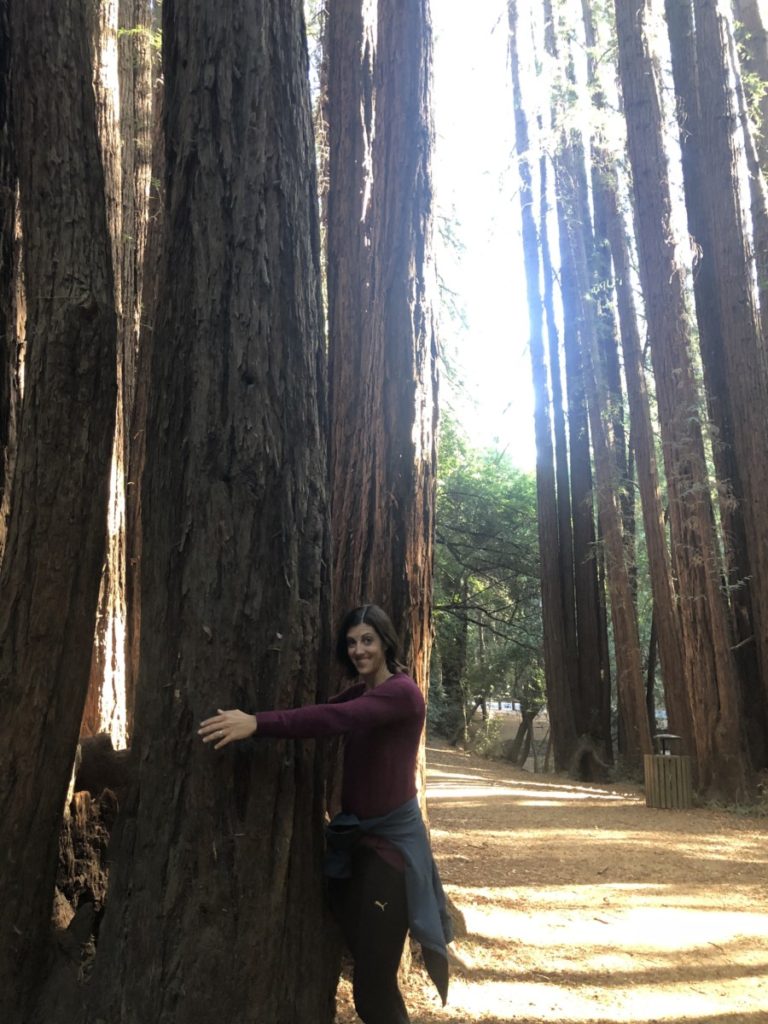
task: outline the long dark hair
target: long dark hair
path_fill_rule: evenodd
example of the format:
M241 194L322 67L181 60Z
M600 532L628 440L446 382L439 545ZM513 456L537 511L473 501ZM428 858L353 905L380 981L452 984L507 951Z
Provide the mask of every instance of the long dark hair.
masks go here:
M336 644L336 658L349 671L352 676L356 675L356 669L348 654L347 645L347 634L352 627L363 624L369 625L380 637L384 647L386 660L389 671L393 673L404 671L404 667L400 660L400 649L399 640L394 626L388 615L376 604L368 604L352 609L346 614L339 627Z

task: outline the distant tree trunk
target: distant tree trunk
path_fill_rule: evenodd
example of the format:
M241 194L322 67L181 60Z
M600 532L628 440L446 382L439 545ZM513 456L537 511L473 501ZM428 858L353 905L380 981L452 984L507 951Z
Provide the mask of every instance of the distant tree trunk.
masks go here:
M462 581L462 590L458 596L460 606L447 616L441 639L442 683L446 710L444 734L451 744L455 746L466 743L467 733L467 714L465 689L463 685L467 666L468 622L466 608L468 593L466 581Z
M149 224L153 142L153 72L156 68L157 56L153 41L153 6L149 0L119 0L119 40L120 123L122 168L122 212L123 230L121 262L123 311L121 349L122 379L122 478L124 490L124 524L121 532L123 593L122 652L126 734L130 738L132 727L138 640L133 653L131 623L140 610L131 607L131 599L138 601L139 586L130 584L132 538L130 534L130 521L138 529L141 524L134 513L141 479L132 475L132 453L136 442L134 433L143 422L142 411L135 411L138 380L140 344L143 330L142 318L150 310L144 294L145 270Z
M623 726L622 754L626 763L636 769L642 768L642 755L652 753L650 733L646 711L639 638L633 590L624 539L620 489L621 462L615 452L609 426L610 414L609 390L602 376L597 342L593 335L591 348L585 349L587 377L589 386L589 409L594 452L598 502L606 559L606 574L612 619L619 705Z
M617 451L613 430L615 415L598 340L599 316L590 299L593 290L589 266L588 247L592 256L592 236L586 211L587 199L582 147L564 142L560 155L559 196L563 274L570 277L574 303L574 330L581 340L580 352L595 464L596 490L606 562L606 577L609 591L617 674L619 704L623 728L621 749L626 762L634 768L641 767L643 754L652 752L645 710L641 661L634 597L624 541L624 521L620 499L623 475L626 471L625 454ZM597 718L607 702L600 701L600 689L594 688L587 709L589 714L584 731L597 744L604 759L610 747L610 722ZM596 554L591 559L597 566Z
M765 10L763 0L731 0L735 16L741 27L741 41L747 56L746 67L749 72L755 75L765 89L768 84L768 27L765 20ZM768 171L768 91L763 91L758 102L757 142L760 162L764 171Z
M551 414L554 431L554 457L557 516L559 544L556 552L566 651L575 652L578 648L575 599L573 529L571 510L570 470L568 452L568 436L560 364L561 358L558 319L555 312L554 279L548 232L546 226L549 207L548 200L548 155L542 154L539 161L539 224L544 226L539 235L542 284L549 357L549 378L551 382ZM571 656L566 659L567 678L564 682L574 699L578 692L578 660ZM546 386L546 369L544 380Z
M568 282L570 297L564 308L573 319L571 330L579 342L580 372L588 413L595 464L596 492L605 556L617 671L619 704L623 726L621 750L627 763L637 770L642 764L642 755L652 751L645 710L641 660L633 591L624 540L624 519L620 497L626 470L626 454L614 433L616 416L599 338L601 315L590 298L594 291L590 266L596 263L588 206L587 183L582 140L564 135L556 161L558 172L558 198L563 280ZM591 688L583 690L585 733L596 743L603 760L610 749L609 702L603 699L600 670ZM594 551L590 562L597 568L597 555Z
M431 593L434 513L437 356L431 306L431 142L430 97L431 31L426 0L381 0L372 5L356 0L336 0L329 9L328 100L330 187L328 198L328 264L334 617L353 605L371 600L387 608L403 641L405 659L423 692L427 690L431 632Z
M123 250L121 262L123 307L123 400L125 424L131 424L135 394L143 301L145 256L149 222L149 204L152 169L153 97L152 76L156 61L153 46L152 0L119 0L119 62L122 193ZM126 435L126 463L129 439Z
M747 106L741 68L733 35L729 33L729 62L736 98L740 128L739 135L743 142L747 169L750 203L752 244L757 271L757 289L762 321L764 325L768 319L768 190L766 186L765 172L761 169L755 139L757 133L753 129Z
M127 619L126 663L126 698L128 733L132 735L140 650L142 547L142 482L146 456L147 426L151 368L157 310L157 297L164 244L165 221L164 216L165 141L162 126L162 84L158 81L154 88L152 102L152 142L151 187L147 202L147 236L142 267L141 318L133 387L129 402L130 414L127 430L128 441L126 497L126 597Z
M514 738L507 749L506 757L520 768L524 767L530 753L533 736L533 723L539 709L529 709L522 706L521 720Z
M0 932L0 1017L7 1021L24 1019L20 1007L39 980L53 895L59 825L75 752L86 691L100 570L103 557L110 446L114 416L116 328L109 243L104 204L104 184L97 138L88 36L82 4L61 0L44 0L34 4L10 0L14 146L19 180L23 227L28 334L24 403L7 544L0 577L0 698L4 709L0 747L0 905L5 923Z
M682 638L665 527L648 389L643 364L642 349L631 274L631 263L625 223L619 207L617 189L616 185L606 190L607 230L613 260L623 358L643 520L660 660L670 729L681 736L685 752L695 758L696 751L688 693L692 687L686 674L692 667L683 658Z
M520 202L530 325L530 345L533 385L535 398L534 420L537 454L537 498L545 675L552 741L556 769L561 770L567 767L576 749L576 734L572 691L569 685L568 663L572 653L567 650L563 606L563 596L558 553L560 543L551 419L551 408L546 368L543 333L543 311L539 283L538 233L533 213L534 196L528 125L522 94L519 70L518 10L515 0L509 2L510 55L515 113L515 134L520 184Z
M106 530L107 542L98 603L89 686L81 731L86 736L109 732L116 747L124 748L127 742L124 679L125 635L125 562L124 389L125 317L123 307L123 266L128 228L123 219L122 147L120 127L121 105L118 54L118 0L98 0L92 11L93 21L94 85L102 164L104 169L106 210L111 243L118 331L116 365L117 384L115 421Z
M733 330L733 316L726 312L733 302L723 284L734 290L732 278L739 273L737 267L726 267L722 279L722 258L717 256L727 239L717 239L710 204L728 201L713 194L725 186L738 206L733 181L721 173L716 183L714 157L719 147L712 137L711 111L705 116L711 128L705 136L702 104L717 103L716 95L707 95L699 76L692 3L667 0L666 9L681 132L685 196L689 228L699 252L694 273L694 292L709 413L715 428L713 457L719 482L720 511L735 639L739 645L739 664L746 672L744 696L749 713L751 747L755 763L762 763L765 750L765 699L753 699L762 693L765 644L760 643L760 625L752 595L760 598L761 582L751 566L759 552L750 551L745 523L742 472L734 442L734 411L729 397L726 346L737 342L728 340ZM727 136L732 134L732 120L721 109L716 119L723 122ZM738 302L748 302L755 316L751 282ZM744 289L744 275L748 273L746 253L741 251L742 293ZM722 52L707 57L719 64L723 74ZM762 375L756 359L755 374L758 384ZM732 234L741 232L730 218ZM729 257L734 257L732 238ZM758 685L752 686L746 680L755 680Z
M684 652L691 666L688 678L695 686L688 694L696 736L699 786L704 795L743 800L750 788L751 772L744 741L739 688L732 652L712 521L706 463L699 419L699 397L696 385L684 285L676 249L675 232L670 220L672 204L660 106L661 84L646 32L647 0L615 0L620 74L627 120L628 146L633 176L640 273L645 299L669 496L674 565L678 582Z
M658 644L656 618L652 612L650 636L648 643L648 651L646 673L646 707L649 725L653 735L657 731L656 721L655 682Z
M101 0L94 12L95 88L115 277L115 304L118 312L117 397L107 529L108 543L101 584L89 688L82 730L84 736L108 731L117 747L126 746L130 727L132 691L128 686L127 527L129 437L134 402L141 305L142 269L147 231L151 140L151 13L148 0Z
M763 686L763 707L768 707L768 447L765 443L768 432L768 356L753 279L754 265L745 216L740 171L744 156L738 133L738 113L730 86L729 23L712 0L696 0L696 38L700 99L702 143L707 156L707 173L701 177L709 219L715 282L719 299L722 337L717 356L723 368L723 390L715 397L724 407L733 434L723 439L726 444L732 441L735 495L744 524L748 560L740 567L748 579L758 663ZM765 759L768 721L763 715L763 765Z
M635 511L632 461L626 416L626 399L623 390L615 305L616 293L609 240L610 195L611 181L615 179L614 160L599 129L594 129L590 142L591 164L590 180L593 212L593 269L598 349L608 391L608 408L613 450L618 475L615 484L618 490L627 563L633 594L636 600L637 576L635 541ZM596 109L603 112L607 105L598 73L597 48L605 41L598 36L589 0L582 0L582 12L587 50L589 84ZM585 198L587 213L590 208Z
M592 249L591 223L586 194L587 190L583 141L576 130L560 129L557 150L553 157L561 259L560 275L564 325L563 330L567 391L574 577L575 589L578 680L574 705L578 732L591 737L605 756L610 747L610 723L605 690L609 682L601 656L607 645L603 643L601 597L599 586L589 424L583 347L586 343L578 272L571 249L571 235L580 230L588 236L590 253ZM557 62L565 62L563 73L568 82L572 77L571 55L560 53L556 20L550 0L544 0L545 44L550 57ZM563 120L557 97L552 95L551 127L556 131Z
M199 743L196 723L219 707L289 707L325 697L328 650L325 361L322 327L316 187L302 5L296 0L247 0L235 5L165 1L163 5L166 165L165 241L156 309L144 480L141 663L133 745L140 780L118 829L113 877L88 997L88 1019L210 1024L221 1021L329 1022L333 1015L334 967L318 937L323 925L321 866L323 790L322 760L312 743L269 742L217 753Z
M17 274L14 255L14 235L17 212L17 183L14 158L11 142L10 40L8 12L9 0L0 0L0 564L5 544L11 482L13 471L13 455L16 437L18 404L18 364L16 333L14 291Z

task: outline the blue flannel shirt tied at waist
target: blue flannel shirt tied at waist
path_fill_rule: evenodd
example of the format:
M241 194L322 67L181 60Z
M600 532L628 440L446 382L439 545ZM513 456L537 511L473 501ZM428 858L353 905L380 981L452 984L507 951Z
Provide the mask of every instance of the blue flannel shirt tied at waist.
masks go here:
M356 815L342 812L336 815L326 827L327 846L324 872L330 878L341 879L350 877L352 853L362 835L375 835L384 838L402 854L405 864L405 880L409 928L414 938L421 944L425 965L445 1005L447 996L448 972L447 943L453 940L453 926L447 911L445 896L417 799L416 796L388 814L379 817L360 819Z

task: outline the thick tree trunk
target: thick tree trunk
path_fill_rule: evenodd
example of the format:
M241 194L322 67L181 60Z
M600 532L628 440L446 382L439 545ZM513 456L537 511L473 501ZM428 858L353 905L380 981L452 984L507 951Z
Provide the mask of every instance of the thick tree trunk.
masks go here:
M323 925L321 869L322 760L311 743L256 742L255 748L213 752L196 738L196 723L219 707L289 707L325 696L328 652L325 361L319 281L319 244L308 79L301 3L282 0L246 0L218 5L166 1L163 5L166 161L165 243L155 320L144 493L141 661L133 746L139 769L138 789L119 830L114 874L90 991L89 1019L186 1024L331 1021L335 978L326 945L316 942Z
M647 1L615 0L620 74L627 120L629 156L633 174L640 273L645 298L669 496L674 566L678 582L685 655L690 661L689 681L694 684L689 696L696 736L700 788L706 795L742 800L750 790L751 774L744 741L739 688L732 652L710 505L706 462L698 414L700 404L695 377L686 299L671 216L668 164L663 141L659 75L646 35Z
M515 113L515 132L520 180L520 202L530 325L530 345L533 385L535 398L534 419L537 454L537 498L545 674L552 742L557 770L568 767L576 748L576 733L573 704L573 693L569 684L569 663L573 654L567 650L558 549L560 544L550 403L543 335L543 312L539 282L538 231L533 214L534 192L530 157L528 124L522 94L519 67L518 11L515 0L509 3L510 55Z
M405 659L422 691L427 692L430 648L437 370L437 356L430 301L431 277L430 74L432 41L426 0L379 0L378 5L336 2L329 10L329 77L330 189L328 197L328 267L334 608L336 617L350 606L372 600L388 609L403 642Z
M99 575L103 557L110 446L115 395L115 320L110 251L104 205L104 183L97 140L88 35L82 4L58 0L31 4L11 0L14 142L22 206L28 334L24 402L7 546L0 581L0 693L4 710L0 748L0 904L3 920L0 936L0 1018L17 1021L18 1008L38 976L51 909L59 828L86 693Z

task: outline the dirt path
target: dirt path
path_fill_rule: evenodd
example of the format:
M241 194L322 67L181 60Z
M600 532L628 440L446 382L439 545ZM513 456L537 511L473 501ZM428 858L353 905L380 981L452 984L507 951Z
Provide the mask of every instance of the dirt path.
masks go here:
M447 892L465 915L468 933L454 944L462 965L454 968L448 1005L443 1010L418 970L408 981L405 992L413 1024L485 1022L489 1024L572 1024L768 1024L768 820L709 810L667 811L648 809L638 787L574 784L528 773L451 750L428 748L428 801L433 844ZM337 1024L358 1020L349 1004L349 982L341 982Z

